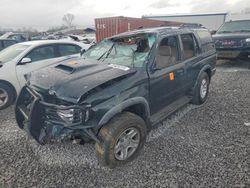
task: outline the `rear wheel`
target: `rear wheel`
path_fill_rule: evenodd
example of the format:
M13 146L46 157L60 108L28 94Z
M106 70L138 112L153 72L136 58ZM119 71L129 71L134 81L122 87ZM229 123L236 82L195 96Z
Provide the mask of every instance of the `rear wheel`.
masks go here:
M142 148L145 142L146 136L146 127L145 123L142 118L132 113L128 112L123 112L123 113L113 118L108 124L101 128L99 135L100 142L95 144L97 156L100 162L105 166L114 167L125 163L134 159Z
M197 85L195 89L194 94L192 101L193 104L195 104L199 105L204 103L207 99L209 91L210 80L207 73L205 72L203 72L200 77L198 81Z
M4 109L6 108L12 104L13 104L15 97L14 93L12 88L6 84L2 83L0 83L0 110Z

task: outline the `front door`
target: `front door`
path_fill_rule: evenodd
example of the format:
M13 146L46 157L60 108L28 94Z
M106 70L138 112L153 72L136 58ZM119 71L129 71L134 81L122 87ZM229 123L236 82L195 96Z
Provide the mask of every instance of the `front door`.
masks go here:
M150 99L151 115L157 112L180 97L185 94L183 91L185 87L186 73L185 63L181 61L180 45L178 36L169 36L162 39L159 43L158 48L156 54L156 59L154 65L154 71L150 75Z

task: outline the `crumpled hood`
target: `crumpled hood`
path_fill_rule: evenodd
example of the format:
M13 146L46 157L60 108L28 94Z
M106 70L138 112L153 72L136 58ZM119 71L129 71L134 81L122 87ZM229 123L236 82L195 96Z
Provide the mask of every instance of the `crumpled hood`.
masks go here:
M71 59L49 67L42 69L38 71L32 72L28 80L28 84L32 87L32 86L40 88L50 93L55 95L59 98L76 104L80 101L81 97L86 94L90 91L99 86L103 85L112 80L120 78L125 78L129 75L131 75L136 72L136 70L125 66L103 63L82 59Z

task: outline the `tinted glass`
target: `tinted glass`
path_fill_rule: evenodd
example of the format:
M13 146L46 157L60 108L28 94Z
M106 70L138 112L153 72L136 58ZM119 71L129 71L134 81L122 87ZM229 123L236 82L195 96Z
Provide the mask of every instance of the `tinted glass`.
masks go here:
M196 44L194 43L193 36L192 34L185 34L181 35L182 44L183 44L184 55L184 59L188 59L194 57L195 55L195 46Z
M3 41L4 46L7 47L12 45L16 43L14 41L10 41L6 40L7 41Z
M42 46L44 47L39 47L31 51L26 57L30 58L33 61L37 61L53 58L55 57L54 47L52 46Z
M201 40L199 41L201 41L202 49L204 52L207 51L212 50L210 49L214 49L214 43L210 33L208 31L204 30L199 30L201 31L197 31L197 33Z
M227 22L219 29L217 33L224 33L241 32L250 32L250 20L244 20L242 21L235 21Z
M1 40L0 43L0 51L4 48Z
M81 49L79 46L72 45L68 44L61 44L63 45L58 45L59 51L61 56L65 56L69 55L76 54L80 53Z

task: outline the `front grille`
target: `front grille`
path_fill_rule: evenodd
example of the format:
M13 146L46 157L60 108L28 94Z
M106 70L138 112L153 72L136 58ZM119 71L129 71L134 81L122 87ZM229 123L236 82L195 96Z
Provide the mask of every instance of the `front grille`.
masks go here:
M219 39L215 41L215 44L216 48L238 48L243 47L243 44L242 39Z
M35 96L33 95L32 94L29 90L25 88L25 90L24 88L20 95L22 99L21 100L17 102L17 106L21 111L27 120L30 113L33 103L35 100Z
M67 105L67 104L62 105L62 103L55 104L57 100L53 97L49 97L45 95L42 95L36 91L32 90L29 88L25 88L22 92L22 100L18 103L19 109L25 117L27 119L29 119L29 114L31 113L32 107L35 101L35 100L39 99L39 103L42 109L43 109L41 114L38 115L42 117L42 121L46 124L58 125L65 126L74 126L82 124L85 117L86 116L85 109L80 107Z

